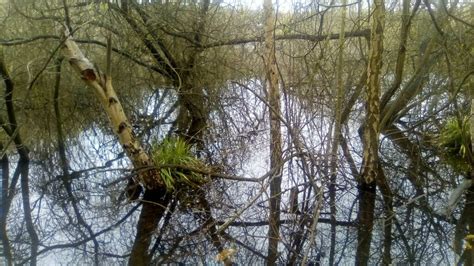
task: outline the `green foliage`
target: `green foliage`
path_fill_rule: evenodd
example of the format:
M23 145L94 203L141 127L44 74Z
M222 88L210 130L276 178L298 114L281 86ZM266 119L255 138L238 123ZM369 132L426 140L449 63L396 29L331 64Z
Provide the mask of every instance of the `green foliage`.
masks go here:
M438 140L438 144L443 152L444 159L457 170L462 172L469 171L471 167L470 160L470 128L468 116L460 121L454 118L449 119L444 127L441 132Z
M168 190L172 191L179 187L185 186L198 187L208 182L208 178L204 175L192 170L197 170L201 172L207 172L207 168L205 164L194 156L191 152L188 144L183 140L179 138L165 138L161 144L154 143L152 147L152 154L155 165L160 169L161 176Z

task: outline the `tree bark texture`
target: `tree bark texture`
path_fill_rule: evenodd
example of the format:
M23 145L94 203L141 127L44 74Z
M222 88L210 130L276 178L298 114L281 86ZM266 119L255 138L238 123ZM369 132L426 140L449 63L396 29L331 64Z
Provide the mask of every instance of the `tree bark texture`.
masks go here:
M275 40L274 38L276 21L273 6L271 0L264 0L265 32L265 49L264 53L266 80L268 103L271 109L269 113L270 125L270 169L278 169L271 178L270 185L270 201L269 218L268 241L268 250L267 265L276 265L278 258L278 245L280 238L280 214L281 196L282 162L281 132L280 131L281 124L279 119L280 115L280 96L278 80L278 72L275 51Z
M139 170L153 165L152 161L136 138L133 132L129 121L125 114L122 106L112 85L112 81L111 77L104 74L91 62L85 57L77 45L72 39L68 32L65 32L66 39L63 46L62 52L73 68L79 73L81 78L88 86L92 88L105 111L111 123L112 128L124 150L126 154L131 161L135 169ZM152 170L148 171L144 171L139 175L139 181L148 189L152 189L164 186L157 171Z
M363 160L364 162L362 172L363 181L368 184L375 181L377 173L378 155L380 124L380 74L382 66L383 38L384 8L384 0L374 0L375 5L372 17L372 29L369 52L368 73L366 96L366 117L364 127L363 143L364 145Z
M366 100L366 118L363 129L363 163L361 171L361 177L359 181L359 214L358 243L356 255L356 265L367 265L370 257L370 247L372 236L376 187L376 181L378 178L378 168L379 160L378 155L380 124L380 74L382 66L383 39L384 17L384 0L374 0L374 9L372 13L372 23L367 73L368 77L367 81Z

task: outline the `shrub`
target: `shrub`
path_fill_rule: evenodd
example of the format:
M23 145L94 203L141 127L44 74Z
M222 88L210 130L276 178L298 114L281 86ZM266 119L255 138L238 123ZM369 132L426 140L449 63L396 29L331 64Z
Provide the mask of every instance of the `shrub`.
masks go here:
M442 155L445 160L457 170L460 171L465 172L470 170L471 166L470 160L471 156L471 150L470 129L469 118L465 116L461 121L455 118L449 119L441 131L439 136L438 143L442 151Z
M155 166L158 167L163 181L169 191L172 191L179 187L185 186L198 187L208 182L209 178L201 172L208 172L205 164L193 155L188 144L183 140L179 138L166 138L160 143L154 143L152 146L152 155Z

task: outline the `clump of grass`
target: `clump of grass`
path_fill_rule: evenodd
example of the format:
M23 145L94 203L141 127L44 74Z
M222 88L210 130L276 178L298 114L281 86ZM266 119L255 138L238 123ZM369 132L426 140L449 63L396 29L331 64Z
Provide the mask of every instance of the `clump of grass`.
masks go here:
M184 186L198 187L208 182L208 177L198 172L189 169L195 169L201 172L207 172L207 168L204 163L193 155L188 144L180 138L166 138L160 143L156 143L152 145L152 153L154 162L157 168L158 167L163 181L169 191L171 191Z
M471 165L470 161L471 153L470 126L468 117L464 117L461 121L455 118L449 119L441 131L439 136L438 141L439 146L443 152L443 156L447 163L451 165L457 170L463 172L469 171L471 169Z

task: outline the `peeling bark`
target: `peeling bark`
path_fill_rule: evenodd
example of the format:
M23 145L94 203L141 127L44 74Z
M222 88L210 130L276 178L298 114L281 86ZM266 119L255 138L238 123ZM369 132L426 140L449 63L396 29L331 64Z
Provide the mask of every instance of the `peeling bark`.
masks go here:
M362 172L363 181L368 184L375 181L377 173L378 154L380 117L380 74L382 66L383 38L384 10L384 0L374 0L375 6L372 18L372 34L371 34L368 69L367 71L368 75L366 97L366 117L364 127L363 143L364 147L363 158L364 162Z
M134 135L132 128L114 89L112 85L112 81L111 77L104 74L91 62L85 57L68 32L65 33L66 38L62 50L63 54L73 68L79 73L81 78L87 85L93 89L98 99L101 103L109 119L114 132L117 136L119 141L128 157L136 170L149 167L153 165L152 161ZM141 172L138 176L139 182L148 189L154 189L164 186L157 171L150 170Z

